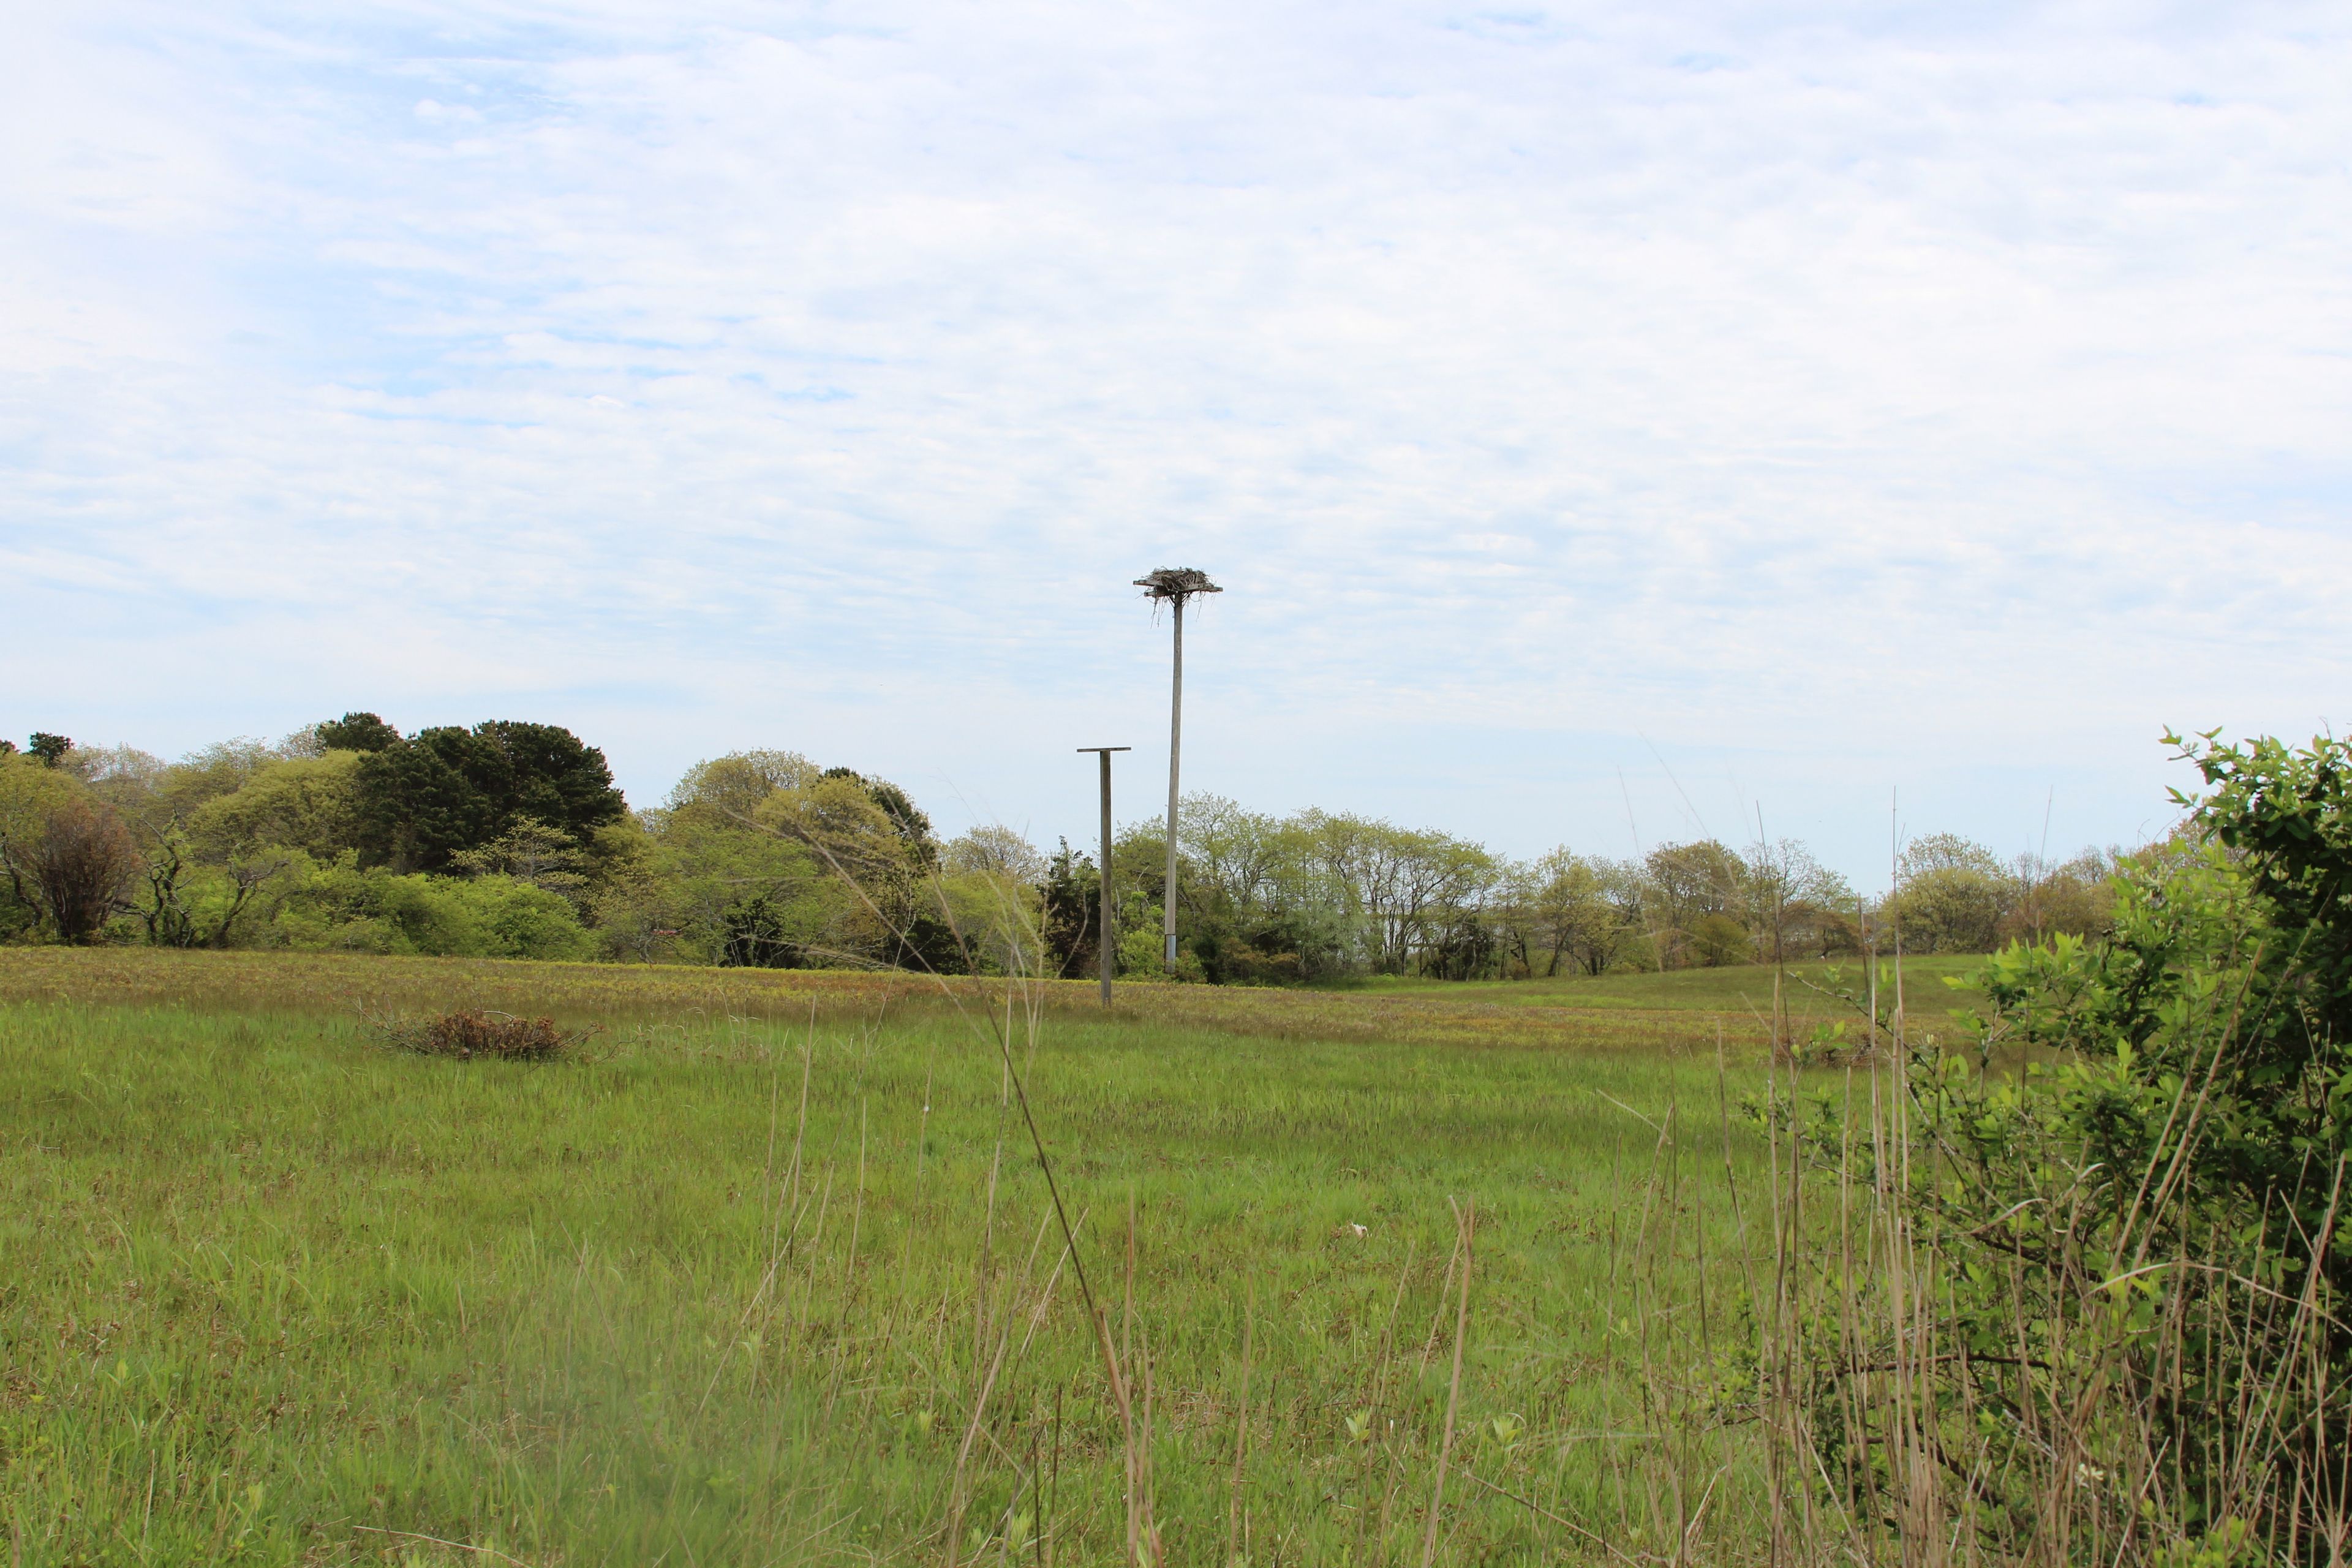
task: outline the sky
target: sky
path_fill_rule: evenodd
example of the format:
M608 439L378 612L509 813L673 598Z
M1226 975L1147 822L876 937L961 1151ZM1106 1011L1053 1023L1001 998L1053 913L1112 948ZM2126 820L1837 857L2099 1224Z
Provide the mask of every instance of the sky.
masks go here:
M1891 837L1954 830L2008 852L2140 841L2169 826L2168 727L2307 737L2343 719L2352 524L2352 7L2331 5L1149 4L158 4L0 2L0 729L177 752L368 709L405 728L509 717L567 724L604 750L633 802L652 805L696 759L764 745L893 777L951 832L978 820L1089 839L1096 745L1121 744L1119 817L1150 816L1166 790L1169 629L1130 582L1155 566L1202 567L1227 590L1188 617L1184 784L1278 813L1315 805L1455 831L1505 852L1633 853L1672 839L1799 837L1864 888L1884 885Z

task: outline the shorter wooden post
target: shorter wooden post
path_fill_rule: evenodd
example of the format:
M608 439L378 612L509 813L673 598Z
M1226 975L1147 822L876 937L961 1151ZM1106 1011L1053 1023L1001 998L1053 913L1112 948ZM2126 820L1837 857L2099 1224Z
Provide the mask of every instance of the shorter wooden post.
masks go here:
M1111 786L1111 752L1132 750L1129 747L1078 748L1079 752L1094 752L1099 756L1100 833L1098 942L1099 975L1101 1002L1107 1007L1110 1006L1115 963L1115 909L1111 876L1113 829Z

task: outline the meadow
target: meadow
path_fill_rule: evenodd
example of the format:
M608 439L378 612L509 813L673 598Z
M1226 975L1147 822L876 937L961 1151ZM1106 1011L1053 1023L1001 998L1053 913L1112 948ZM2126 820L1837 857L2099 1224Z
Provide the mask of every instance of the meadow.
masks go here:
M1774 977L1759 969L1507 986L1367 985L1335 993L1131 985L1106 1015L1087 985L961 983L954 999L910 977L114 949L0 950L0 1517L12 1563L1035 1562L1216 1564L1763 1561L1777 1493L1745 1344L1779 1237L1759 1213L1780 1160L1743 1105L1764 1087ZM572 1058L542 1063L428 1058L387 1045L387 1024L463 1006L546 1016L592 1033ZM1820 991L1789 986L1790 1039L1838 1010ZM1914 971L1915 1019L1967 998ZM1022 1111L1024 1092L1062 1203L1060 1219Z

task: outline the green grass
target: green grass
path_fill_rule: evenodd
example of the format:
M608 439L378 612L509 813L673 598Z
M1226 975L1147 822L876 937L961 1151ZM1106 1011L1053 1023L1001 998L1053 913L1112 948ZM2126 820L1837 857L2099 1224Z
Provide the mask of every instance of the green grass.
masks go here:
M1454 994L1464 999L1549 1007L1652 1009L1712 1011L1746 1017L1770 1016L1776 975L1770 965L1729 965L1664 973L1613 973L1598 978L1579 974L1520 981L1491 981L1459 984L1427 980L1380 978L1360 983L1367 989L1413 995ZM1985 999L1968 978L1986 962L1982 955L1934 955L1904 959L1905 1005L1912 1016L1940 1016L1963 1007L1979 1007ZM1783 1005L1791 1012L1811 1016L1852 1012L1840 1002L1840 994L1866 997L1871 966L1862 959L1789 964L1782 975ZM1892 961L1881 959L1882 1008L1892 1008Z
M0 999L0 1530L18 1563L494 1562L425 1536L537 1564L919 1560L966 1559L1051 1551L1065 1564L1123 1556L1122 1447L1093 1332L1059 1243L997 1060L968 1020L893 981L251 955L3 952ZM1242 1511L1248 1563L1418 1563L1452 1368L1451 1197L1479 1213L1460 1426L1439 1530L1445 1562L1533 1562L1610 1541L1662 1543L1703 1494L1693 1549L1748 1557L1758 1472L1711 1355L1744 1307L1742 1237L1721 1186L1727 1162L1748 1182L1763 1158L1744 1121L1718 1119L1715 1024L1692 1002L1643 1013L1636 988L1557 1016L1491 997L1226 995L1139 987L1108 1019L1059 990L1020 1053L1096 1298L1121 1330L1130 1205L1135 1234L1131 1366L1150 1368L1152 1492L1170 1563L1223 1563L1229 1510ZM605 1021L591 1059L536 1066L422 1058L387 1050L350 1011L352 997L392 1007L500 1005ZM1253 1314L1248 1452L1234 1486L1245 1314ZM1734 1042L1731 1098L1755 1087L1754 1053Z

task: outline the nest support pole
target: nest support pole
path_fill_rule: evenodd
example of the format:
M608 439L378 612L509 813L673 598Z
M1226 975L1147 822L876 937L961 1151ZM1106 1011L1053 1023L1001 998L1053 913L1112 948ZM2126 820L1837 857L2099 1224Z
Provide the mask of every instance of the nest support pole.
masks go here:
M1172 970L1177 957L1178 823L1181 767L1183 622L1185 604L1192 595L1223 592L1203 572L1190 568L1161 568L1135 582L1155 604L1169 603L1173 614L1173 656L1169 797L1166 823L1166 870L1163 896L1164 963Z

